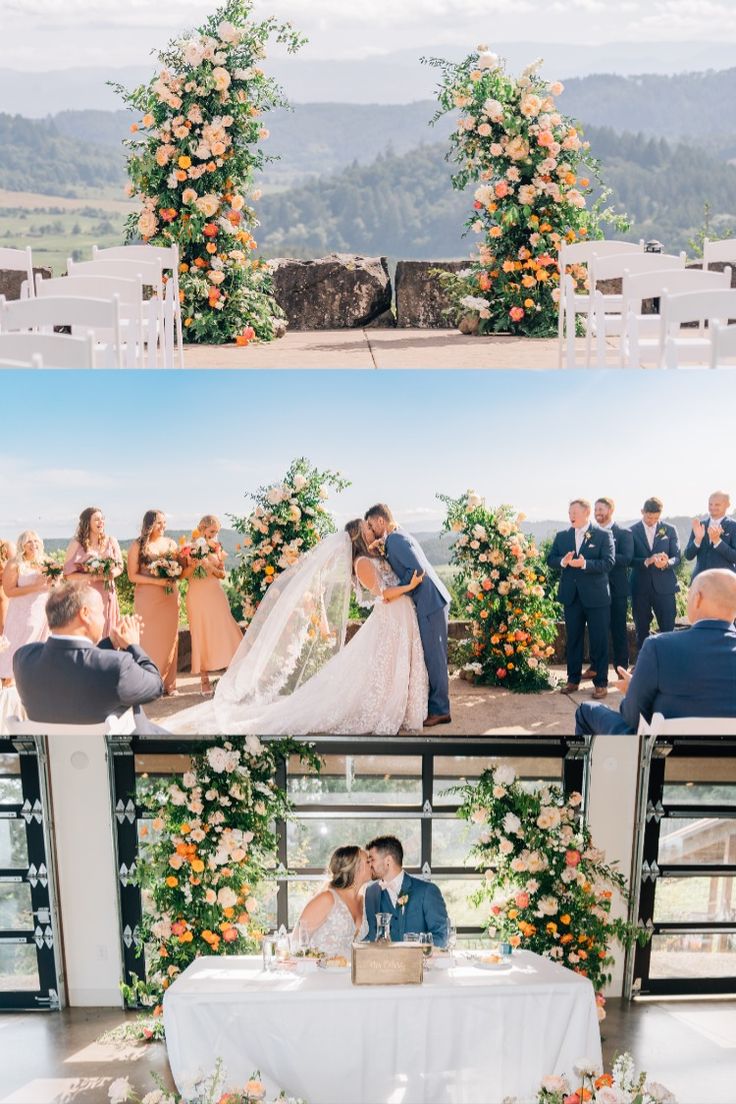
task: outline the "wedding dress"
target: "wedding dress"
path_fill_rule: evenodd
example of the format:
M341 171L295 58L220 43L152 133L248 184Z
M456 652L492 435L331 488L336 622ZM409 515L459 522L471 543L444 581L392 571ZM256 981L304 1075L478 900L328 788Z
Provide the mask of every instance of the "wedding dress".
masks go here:
M406 594L391 602L382 601L382 591L399 583L386 560L369 558L364 565L370 584L372 610L363 626L345 643L350 592L353 582L350 538L344 532L325 539L296 564L281 574L269 589L243 639L231 665L218 684L212 700L167 719L167 730L173 734L258 735L363 734L394 735L402 730L419 731L427 714L428 680L414 603Z
M327 887L333 898L333 906L324 921L309 933L309 948L323 952L328 956L343 956L350 963L353 942L363 940L369 930L364 910L360 926L356 928L354 918L348 906L334 889ZM299 926L303 926L300 918Z

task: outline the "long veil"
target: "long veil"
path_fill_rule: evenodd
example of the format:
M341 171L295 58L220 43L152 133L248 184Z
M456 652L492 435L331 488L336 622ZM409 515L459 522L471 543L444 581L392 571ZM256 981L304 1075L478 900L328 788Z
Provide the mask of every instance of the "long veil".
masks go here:
M200 734L243 734L250 729L249 721L277 698L291 694L318 671L344 646L348 621L352 576L351 542L347 532L327 536L296 563L275 577L259 606L227 671L221 678L211 701L184 711L164 722L170 731Z

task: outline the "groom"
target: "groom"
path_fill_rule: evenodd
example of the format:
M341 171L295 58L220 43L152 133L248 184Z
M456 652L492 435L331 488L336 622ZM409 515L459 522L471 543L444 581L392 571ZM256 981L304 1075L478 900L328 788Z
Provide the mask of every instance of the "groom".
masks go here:
M374 539L383 541L387 561L403 586L410 583L415 572L423 574L423 582L410 593L415 605L429 683L428 715L424 723L424 728L451 723L448 666L448 621L451 598L417 541L397 526L388 505L378 504L366 512L365 521Z
M365 912L368 925L367 941L375 941L377 932L376 913L391 913L391 937L393 942L401 942L406 933L432 933L434 946L446 947L449 921L445 902L439 888L430 882L411 877L403 868L403 846L395 836L384 836L372 840L367 846L373 879L365 894Z

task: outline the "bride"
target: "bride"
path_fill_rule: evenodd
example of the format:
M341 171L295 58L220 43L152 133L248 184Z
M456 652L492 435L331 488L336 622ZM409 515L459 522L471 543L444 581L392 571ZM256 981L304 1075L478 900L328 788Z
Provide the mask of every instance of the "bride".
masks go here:
M375 551L365 521L353 520L339 533L326 538L273 582L260 605L226 674L219 682L212 700L167 719L168 732L223 735L396 734L401 730L420 731L427 713L428 681L414 603L407 595L423 581L418 573L403 587L385 560ZM367 621L346 644L350 591L354 588L361 603L373 606Z
M301 948L320 951L330 957L341 956L350 962L353 942L362 940L368 932L368 925L365 917L363 887L372 880L371 864L367 852L356 846L341 846L333 852L328 865L329 882L326 888L311 899L301 913L295 931Z

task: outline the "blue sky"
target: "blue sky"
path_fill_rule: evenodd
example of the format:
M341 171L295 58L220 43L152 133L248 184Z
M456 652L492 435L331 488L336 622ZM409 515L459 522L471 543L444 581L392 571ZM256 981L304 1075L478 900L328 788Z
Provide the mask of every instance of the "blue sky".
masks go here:
M153 372L5 373L2 379L3 431L0 440L0 536L11 537L31 525L47 537L68 536L81 509L93 503L106 511L109 531L124 538L134 534L142 512L150 506L166 510L173 528L191 527L204 512L245 512L245 491L280 478L294 457L305 454L317 465L340 470L354 485L329 503L339 522L363 512L374 500L388 501L401 521L416 531L437 530L443 512L435 492L458 494L473 486L492 503L510 502L533 520L564 517L570 496L614 495L622 518L637 516L644 496L662 496L667 514L688 514L703 509L710 491L723 485L736 493L732 438L721 416L733 407L734 374L683 371L667 373L593 372L227 372ZM714 417L721 430L707 430Z

